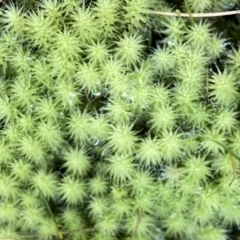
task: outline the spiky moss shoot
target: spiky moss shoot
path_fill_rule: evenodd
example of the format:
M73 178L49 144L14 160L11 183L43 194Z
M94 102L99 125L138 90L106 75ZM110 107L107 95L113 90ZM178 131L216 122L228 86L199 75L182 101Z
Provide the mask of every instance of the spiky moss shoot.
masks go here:
M202 47L196 47L193 43L192 45L182 41L171 45L169 45L170 51L172 58L173 65L178 71L178 68L180 73L182 68L183 70L181 71L186 72L186 65L188 69L188 71L192 72L195 76L200 73L201 74L207 72L206 68L210 63L210 58L206 53L205 49L201 46ZM175 72L175 69L173 69L173 72ZM188 78L192 76L190 74ZM195 82L197 83L197 79ZM195 70L196 72L193 71ZM202 80L202 75L201 78Z
M213 163L212 164L212 168L217 174L221 174L222 178L224 178L228 177L228 185L229 183L233 173L231 172L233 171L231 159L231 154L219 154L215 159Z
M174 68L179 67L184 64L184 65L188 63L189 60L188 59L190 56L192 51L192 47L191 46L186 44L187 43L180 42L176 42L168 41L168 45L170 50L170 53L172 57L173 66Z
M13 157L13 155L14 151L11 145L10 144L10 143L5 142L2 138L0 141L0 153L1 151L0 158L0 166L6 164L10 162Z
M98 22L94 19L95 17L93 13L93 10L89 8L85 10L81 8L77 7L79 8L75 9L71 15L72 23L72 27L77 35L78 38L81 43L85 43L87 44L91 42L92 41L96 41L97 39L101 39L101 31L98 26Z
M172 212L172 214L167 218L163 220L163 224L162 225L165 230L166 228L165 234L166 232L166 236L172 236L176 238L185 239L193 239L196 227L196 225L192 222L188 220L187 219L184 215L180 213Z
M26 160L24 159L18 159L14 161L8 163L10 170L11 168L10 176L15 180L21 182L19 183L28 184L31 179L34 173L33 170L33 165L30 163L26 162Z
M123 37L121 38L116 42L117 46L115 49L115 54L116 58L123 62L128 67L130 67L136 65L142 57L144 45L141 43L143 42L142 37L136 34L130 34L125 32L123 35Z
M37 3L37 5L42 11L45 17L46 18L50 21L55 25L59 25L61 21L62 16L64 11L63 10L61 4L57 3L59 2L55 0L42 0L42 1Z
M70 16L75 10L79 8L79 6L82 6L83 2L83 0L75 1L77 0L64 0L61 2L61 6L66 16Z
M82 112L78 110L79 111L73 111L70 116L67 122L67 127L68 133L73 140L77 143L82 144L86 143L91 133L89 128L91 120L92 120L92 116L87 113L85 112L87 111Z
M197 49L195 45L192 45L186 44L186 50L184 56L182 56L182 60L179 58L179 64L176 62L175 62L179 68L180 69L181 69L181 65L185 66L189 66L196 70L197 73L201 72L203 73L207 73L207 68L209 65L211 61L210 56L207 55L206 52L203 47L198 48ZM177 50L178 45L176 45L173 49ZM172 50L173 55L174 54L174 50ZM180 55L179 57L182 55L180 53ZM176 56L174 57L177 57L177 53ZM181 46L180 43L179 46Z
M138 226L136 233L136 238L143 239L147 238L147 239L154 237L154 235L153 233L156 227L155 222L156 224L156 220L151 216L145 213L141 212L137 213L135 213L130 216L125 220L123 228L124 228L129 236L135 231L137 224ZM139 217L140 218L140 222L138 225Z
M163 47L158 46L157 49L155 49L151 57L151 60L154 66L154 71L159 74L164 76L166 74L172 70L174 66L173 65L172 56L171 56L169 48L166 47L166 45Z
M104 108L107 112L107 120L108 118L110 122L122 124L129 124L133 118L134 116L133 112L130 111L130 107L123 101L120 99L112 99L114 100L110 100L110 101Z
M51 46L51 50L61 52L62 56L67 59L72 60L77 60L82 52L81 44L79 44L79 41L75 34L65 28L64 29L63 31L58 31L55 35L54 41Z
M154 190L155 190L155 196L157 208L155 208L155 216L158 218L163 219L170 216L168 215L171 214L172 209L170 208L166 208L166 204L169 203L169 199L170 199L173 197L175 197L175 190L171 185L167 184L164 183L164 178L163 180L161 174L158 179L157 186Z
M192 11L197 12L204 12L202 11L207 10L211 8L212 6L212 1L210 0L197 0L199 1L193 0L186 0L185 2L185 6L186 4Z
M101 70L100 73L102 77L101 78L104 84L107 85L111 84L113 82L111 81L116 81L117 79L125 74L126 70L126 68L121 60L114 58L116 57L110 56L105 63L101 66Z
M43 209L43 206L42 199L39 198L39 196L36 196L33 189L27 189L27 190L22 192L22 193L19 197L19 206L22 208L31 208L31 207Z
M132 87L137 85L144 86L152 85L155 79L154 78L154 70L155 66L153 66L151 61L148 57L148 59L143 59L140 64L140 65L134 68L133 72L129 73L130 80L132 81L131 84Z
M142 212L140 211L146 212L150 214L154 214L155 208L154 204L155 202L155 194L152 192L146 192L144 193L135 195L131 200L132 206L132 211L135 212Z
M215 156L219 156L220 154L224 152L224 147L223 149L222 145L225 145L226 139L227 138L223 135L225 134L220 133L214 129L206 129L201 136L202 139L201 144L202 149L204 149L206 153L207 154L211 153Z
M53 236L58 236L59 238L59 230L57 225L54 219L45 217L44 221L43 221L38 225L37 230L38 234L44 235L40 237L44 240L51 240Z
M83 240L87 238L88 233L84 231L76 231L77 229L82 230L80 229L85 229L86 227L85 223L81 216L81 213L78 208L70 208L68 207L64 209L63 210L60 214L59 219L58 217L57 222L59 222L63 229L67 229L68 231L72 231L68 238L65 239L79 240Z
M230 73L225 69L221 73L219 69L218 72L213 74L211 78L209 80L210 84L209 87L210 93L209 95L216 103L225 107L229 106L232 103L237 100L238 96L237 81L237 75L234 74L236 73L230 72Z
M195 105L194 103L194 108L190 109L189 110L189 111L184 113L181 117L186 123L192 126L192 129L194 129L193 134L200 130L198 129L203 129L206 124L208 124L212 121L210 121L211 117L211 111L206 111L206 106L200 103L196 103Z
M151 89L150 85L146 84L140 84L133 88L129 91L129 95L127 100L126 98L127 103L130 102L129 104L133 110L135 112L139 114L139 115L144 114L148 111L150 107L151 95Z
M109 237L107 236L112 236L116 235L116 233L120 230L120 226L119 219L118 219L110 214L103 216L96 222L95 227L98 233L102 234L104 236Z
M159 141L157 138L153 138L153 140L149 135L148 137L144 139L139 143L137 152L136 157L139 160L140 164L147 168L151 166L158 166L162 161L160 155L161 157L161 149L159 145Z
M71 147L63 151L63 158L64 162L63 167L65 167L67 172L73 176L75 176L80 177L85 175L89 169L91 164L89 156L87 154L86 150L83 148L73 148Z
M0 223L3 224L16 225L16 222L18 218L19 214L19 209L15 204L10 201L1 201L0 206Z
M94 10L94 15L97 19L96 20L99 25L99 28L102 29L102 35L107 38L111 38L116 36L117 30L115 26L119 21L121 21L119 17L119 11L120 3L122 3L118 0L99 0L98 2L97 0L95 7L93 8Z
M210 210L206 208L201 206L198 204L198 200L197 199L195 203L195 200L192 205L190 207L191 209L189 213L189 216L192 221L193 222L200 225L201 226L207 225L210 222L214 222L216 220L216 216L214 211L208 211ZM194 196L196 197L199 195L197 194Z
M207 182L208 177L210 176L210 172L209 161L207 161L203 158L199 156L191 156L184 160L183 173L185 175L184 177L196 183L196 185L200 185L201 182Z
M179 39L183 39L182 38L185 33L185 26L184 19L177 17L173 17L171 18L167 18L162 22L164 29L164 30L159 31L168 36L163 40L169 45L174 45L179 42Z
M19 7L12 5L14 4L8 4L10 5L6 5L5 9L2 9L0 13L1 18L5 29L14 33L20 36L23 34L25 26L25 15L27 15L23 12L23 8L17 8Z
M8 225L6 226L1 226L0 229L0 238L5 239L3 238L12 239L16 239L20 237L22 237L18 234L18 230L12 225Z
M60 149L61 146L64 140L63 139L63 133L60 129L60 126L50 121L45 122L41 121L37 126L37 130L35 134L36 138L41 142L44 147L44 148L49 149L54 152L55 152Z
M32 59L31 64L31 70L32 80L38 85L42 87L38 89L38 95L41 88L41 93L42 91L43 93L49 90L53 86L53 82L51 80L52 71L50 64L49 66L45 57L40 57L37 59Z
M15 108L13 101L12 103L7 95L5 95L0 97L0 119L4 119L7 123L8 122L13 119L16 118L18 111L16 107Z
M190 200L191 202L191 195L189 196L182 194L181 194L177 191L175 191L175 193L173 189L173 195L170 198L165 200L166 202L166 208L168 208L169 213L167 217L165 218L169 218L172 214L175 215L184 215L188 213L189 209L189 205L188 204ZM188 220L190 219L186 218L187 221L190 221ZM177 189L178 187L174 188Z
M108 183L106 179L102 176L98 174L96 176L88 181L88 185L89 193L91 193L93 195L102 196L105 192L106 194L106 192L108 188Z
M197 231L195 237L196 235L196 240L214 240L218 239L220 240L224 240L228 239L227 232L224 228L212 226L205 226L207 227L202 227Z
M32 83L32 82L29 78L29 76L20 75L15 79L14 83L10 84L10 88L9 93L11 95L11 99L16 107L23 108L25 111L28 110L29 106L32 105L36 104L37 97L38 87L36 84Z
M1 97L5 95L4 92L5 94L8 86L8 84L3 77L0 77L0 95ZM0 48L0 52L1 54L1 50ZM1 60L1 56L0 58Z
M91 134L90 134L91 136L89 140L89 143L92 145L97 146L101 141L103 142L109 136L110 130L110 125L107 118L104 114L97 114L97 112L94 116L94 118L92 118L89 126Z
M63 178L60 184L58 184L57 193L58 194L59 194L61 199L65 201L67 205L71 206L72 205L78 205L82 203L87 194L86 191L86 184L80 179L75 179L71 176L67 176Z
M240 224L240 208L237 194L238 190L236 193L235 192L233 198L231 193L231 198L228 197L230 196L223 197L223 199L220 208L219 215L221 219L221 223L224 227L228 228L227 227L236 225Z
M153 111L156 111L157 109L161 109L162 107L167 106L169 105L170 97L170 91L165 87L163 83L159 83L155 85L154 88L151 89L151 106L153 107Z
M111 198L114 200L112 201L117 201L122 199L126 199L126 198L128 194L127 189L127 185L124 181L124 183L112 183L114 184L110 187L111 189Z
M198 203L200 208L204 208L211 212L212 211L219 211L221 204L221 193L217 192L217 189L212 187L210 184L209 185L202 188L198 191Z
M157 107L151 112L150 113L150 119L148 123L149 123L152 132L159 132L168 130L173 129L176 124L177 116L177 114L173 106L165 105L166 106L161 106Z
M240 156L240 133L239 129L236 129L232 135L230 139L230 143L231 142L229 146L230 146L230 150L231 148L233 152L238 156Z
M28 134L27 135L21 136L21 137L18 144L20 152L26 159L32 162L37 164L37 165L42 167L46 167L46 152L40 141Z
M31 106L28 106L28 113L24 114L26 115L21 114L21 115L17 117L16 121L16 125L21 133L23 134L27 134L33 132L35 129L36 131L36 125L37 121L36 120L31 112L32 111L34 111L34 109L33 105L29 105Z
M91 218L95 221L96 221L107 213L109 213L110 209L109 208L110 204L111 204L109 199L105 197L92 197L89 202L88 204L89 214Z
M222 38L218 35L216 34L212 34L211 39L210 43L209 41L209 46L207 48L207 55L212 59L210 60L215 60L215 59L220 57L225 53L226 49L226 45L228 45L227 40Z
M84 62L84 63L78 65L77 68L77 75L76 73L77 82L81 89L82 89L88 93L92 93L101 91L101 76L99 70L93 64Z
M222 197L222 203L224 204L226 198L226 202L229 198L231 199L236 197L234 196L238 196L238 194L240 187L240 182L238 176L235 176L235 173L233 173L233 169L232 168L228 175L222 175L220 179L217 186L217 191L221 192L223 196ZM229 163L231 164L231 168L233 167L232 164L233 163Z
M109 89L108 91L112 98L117 100L117 99L121 100L127 105L133 101L133 99L130 94L131 90L135 88L135 83L130 79L129 75L121 74L119 74L117 78L113 78L108 84L107 86Z
M108 45L103 41L99 41L95 42L93 41L88 44L87 44L85 48L85 52L87 53L86 59L88 60L90 64L97 67L97 66L101 66L109 57L110 51L108 48Z
M154 178L152 177L148 171L137 171L130 182L126 185L131 188L131 192L133 195L138 194L144 193L145 191L154 190L155 188L154 182Z
M27 231L36 231L38 228L39 224L44 222L46 219L46 212L41 205L41 207L32 206L30 207L26 207L22 208L22 213L23 213L19 219L18 224L19 229L24 232Z
M78 208L70 207L66 207L65 210L64 208L60 214L59 219L61 222L64 227L65 225L65 228L71 230L75 230L79 228L79 229L83 228L84 224L83 224L84 222L82 218L81 220L81 216Z
M226 65L230 72L234 72L234 75L235 73L238 77L240 74L240 49L233 49L228 55L228 57L226 61Z
M183 86L193 89L194 92L197 91L202 88L205 83L205 79L206 71L205 69L201 67L197 68L197 69L192 66L195 63L190 64L186 63L185 64L181 64L178 68L175 69L173 75ZM178 88L178 86L180 85L176 84Z
M161 155L160 155L164 161L170 162L179 158L183 150L185 149L184 140L182 137L182 134L179 134L175 131L174 133L171 129L170 131L163 131L163 132L160 137L159 144L161 151Z
M119 199L121 200L116 200L112 202L110 206L110 210L114 215L117 219L122 219L124 217L129 217L132 213L132 206L130 204L130 199Z
M6 125L5 129L3 129L2 128L1 133L3 137L4 141L6 141L7 144L8 142L10 147L10 144L12 149L19 144L19 139L21 139L23 135L21 133L19 130L18 126L12 122L7 124Z
M129 155L117 154L116 154L106 159L108 163L107 164L106 172L108 173L115 182L124 182L129 179L131 179L135 171L135 165L136 165L133 161L133 157Z
M210 24L206 22L200 21L200 22L190 27L190 29L187 34L186 37L187 42L198 48L205 47L207 47L207 45L211 39L211 31Z
M169 165L171 166L166 166L163 170L163 171L160 176L161 181L165 181L166 179L167 185L173 186L177 184L183 177L183 169L181 168L179 168L175 165Z
M200 90L198 86L193 87L187 83L182 82L182 83L177 84L174 90L173 95L174 106L179 114L189 114L189 112L192 112L195 107L196 102L198 102L200 96L199 95L199 90Z
M187 197L192 196L193 193L197 194L202 192L202 186L200 185L195 185L197 184L193 182L189 182L189 179L183 177L182 176L178 182L176 182L175 186L177 186L178 190L178 196L182 196ZM189 205L184 205L187 206Z
M58 185L58 180L55 174L49 173L46 172L42 170L38 170L38 172L32 176L31 180L30 180L32 188L33 188L34 192L35 195L38 196L42 193L46 199L53 198L56 196L57 189Z
M21 39L13 33L11 32L7 32L7 31L3 33L0 38L2 43L0 48L1 48L2 55L1 56L1 60L5 59L6 60L6 57L10 57L14 52L14 51L18 45L18 41ZM1 69L2 70L7 70L7 63L9 63L9 61L4 62L6 63L1 67L6 67ZM7 73L5 72L4 72L5 74Z
M193 128L193 129L188 132L188 131L185 133L183 133L184 142L185 146L185 149L188 149L188 153L190 156L190 154L194 155L199 148L200 150L199 142L197 138L195 137L198 133L199 128ZM183 156L184 158L184 154L185 154L185 158L187 154L183 152Z
M145 12L154 5L152 1L144 0L124 0L125 3L123 8L125 11L123 16L125 21L124 21L128 26L131 29L129 30L140 29L144 26L150 21L150 16Z
M63 110L67 110L72 109L78 104L81 102L81 97L82 97L78 90L77 85L72 79L59 79L53 88L53 95L54 95L56 99L54 100L60 104L63 109Z
M57 119L59 115L60 109L59 105L58 107L56 100L55 102L52 96L47 96L39 99L38 100L35 105L37 110L35 114L36 118L37 118L44 121L50 121L57 122Z
M71 60L62 55L61 52L52 50L47 52L46 56L48 63L49 67L51 67L51 76L50 74L51 79L72 79L75 75L77 71L77 67L76 60ZM55 82L53 81L46 81L49 82L51 85Z
M8 59L9 63L12 68L12 71L16 71L17 75L16 77L21 79L28 80L27 82L31 82L30 75L30 71L31 71L29 67L34 59L35 61L35 56L33 55L32 50L28 48L24 48L24 47L20 45L16 45L12 51L14 52L10 53L8 51ZM14 83L16 82L14 81L13 81Z
M231 133L237 129L238 125L237 116L238 114L239 113L233 110L228 110L222 109L224 110L220 110L220 112L216 115L214 116L213 121L213 126L218 132L227 133Z
M108 140L107 147L111 148L110 149L118 154L133 154L137 144L138 138L136 135L136 132L132 131L133 126L129 125L121 124L117 124L116 126L112 126L111 133L111 135L106 139Z
M25 20L26 28L25 26L25 31L26 39L28 39L33 46L40 47L43 51L47 51L49 48L49 41L54 38L54 35L57 31L57 26L53 24L52 25L52 21L44 16L44 12L42 11L38 11L36 12L32 12L28 14Z

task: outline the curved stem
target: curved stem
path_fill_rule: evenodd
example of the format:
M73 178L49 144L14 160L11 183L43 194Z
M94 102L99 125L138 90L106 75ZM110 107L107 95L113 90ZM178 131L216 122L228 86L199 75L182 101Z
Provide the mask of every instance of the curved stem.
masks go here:
M186 13L181 13L178 11L174 12L170 12L156 11L151 10L146 12L147 13L156 15L169 16L173 16L190 17L195 17L193 18L202 17L213 17L222 16L233 15L240 14L240 10L231 11L219 12L201 13L190 13L192 14Z

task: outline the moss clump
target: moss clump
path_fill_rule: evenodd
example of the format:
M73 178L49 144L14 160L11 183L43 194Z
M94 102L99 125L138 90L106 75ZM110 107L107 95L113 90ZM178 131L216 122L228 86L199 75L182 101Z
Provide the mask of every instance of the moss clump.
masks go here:
M25 5L3 3L1 9L0 68L0 165L2 173L0 177L0 238L10 237L15 240L24 235L36 235L35 239L86 239L132 239L151 240L163 238L170 239L226 239L229 231L240 223L239 189L240 183L236 174L239 151L239 67L238 48L229 53L231 41L218 34L211 21L198 19L191 21L177 17L155 17L147 13L148 9L167 8L166 3L153 0L107 0L87 1L65 0L43 0ZM208 1L185 1L195 12L222 6L214 2L210 6ZM159 38L154 49L150 46L152 32L159 33Z

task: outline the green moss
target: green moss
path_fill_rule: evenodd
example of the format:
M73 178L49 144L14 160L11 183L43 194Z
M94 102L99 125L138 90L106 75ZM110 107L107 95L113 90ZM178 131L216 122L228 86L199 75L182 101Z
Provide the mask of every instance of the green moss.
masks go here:
M170 9L166 2L151 0L106 0L88 1L66 0L44 0L33 2L24 0L12 5L6 1L1 5L0 68L0 164L1 171L0 182L0 237L10 237L17 240L17 235L46 234L43 239L102 239L134 240L175 239L183 240L226 239L230 231L240 224L239 204L239 178L234 176L239 155L239 49L233 40L221 34L212 21L199 19L192 21L178 17L158 17L145 13L151 8ZM172 7L197 11L203 11L221 9L231 1L198 1L188 0ZM235 50L229 52L229 45ZM152 34L157 37L150 40Z

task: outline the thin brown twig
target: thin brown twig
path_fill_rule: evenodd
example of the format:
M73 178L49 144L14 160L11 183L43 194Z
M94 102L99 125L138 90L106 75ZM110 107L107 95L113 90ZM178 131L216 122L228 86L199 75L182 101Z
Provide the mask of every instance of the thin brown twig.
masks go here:
M237 162L235 158L233 157L235 156L230 155L231 164L232 166L233 176L231 182L230 181L229 185L230 187L232 183L233 183L237 176Z
M240 10L228 11L223 12L219 12L201 13L187 13L175 12L171 12L155 11L152 10L147 12L147 13L156 15L169 16L173 16L190 17L196 17L194 18L201 17L213 17L222 16L233 15L240 14Z
M143 215L143 211L142 210L139 214L137 222L134 230L131 237L131 240L134 240L135 237L139 226Z
M206 105L206 111L207 113L209 102L209 85L208 74L208 70L206 73L206 91L205 95Z

